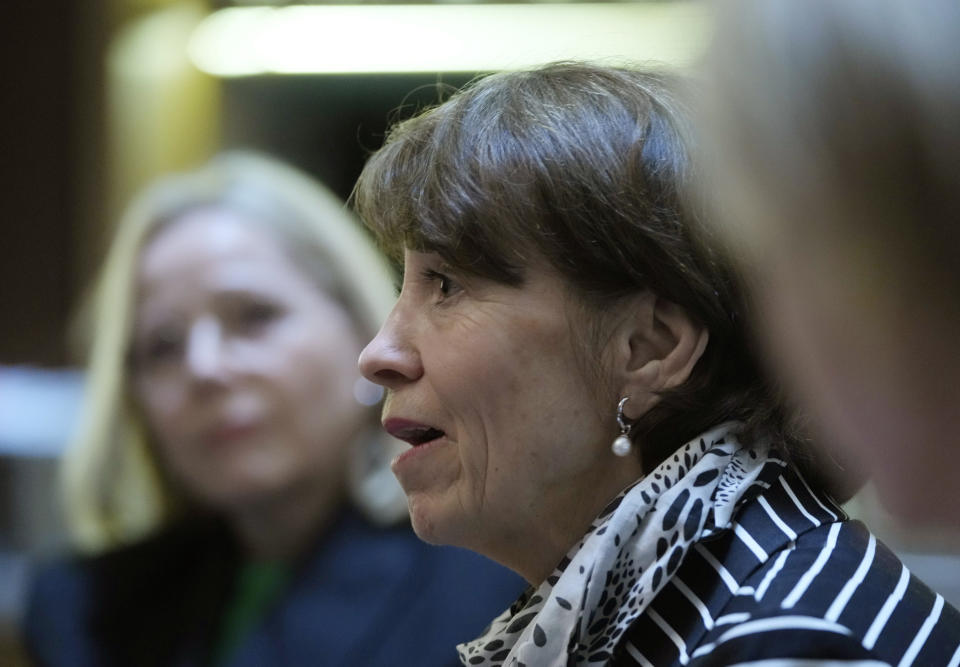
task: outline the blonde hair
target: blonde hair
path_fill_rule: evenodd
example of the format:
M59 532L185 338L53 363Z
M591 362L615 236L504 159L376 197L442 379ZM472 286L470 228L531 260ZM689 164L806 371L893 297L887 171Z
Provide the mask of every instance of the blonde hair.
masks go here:
M372 337L396 300L392 270L338 198L301 172L264 156L246 152L232 152L221 155L199 170L169 176L155 183L133 201L120 222L86 313L86 335L89 341L83 417L62 463L62 487L68 526L79 549L99 551L130 542L163 526L174 516L182 501L160 470L143 423L127 392L127 357L135 310L137 266L143 246L158 230L187 211L207 207L228 207L267 227L285 245L294 262L346 308L361 336ZM355 448L350 468L350 485L354 503L374 521L386 524L406 517L406 503L386 464L397 442L379 431Z

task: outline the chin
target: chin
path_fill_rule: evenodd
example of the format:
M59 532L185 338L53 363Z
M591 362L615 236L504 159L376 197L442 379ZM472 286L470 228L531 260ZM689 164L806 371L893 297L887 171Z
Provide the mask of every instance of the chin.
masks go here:
M279 495L278 490L278 485L269 480L234 479L215 488L208 488L201 490L199 494L208 506L227 513L239 509L268 502Z
M437 533L436 525L428 508L424 508L424 503L419 503L412 499L408 499L408 506L410 517L411 525L416 535L422 540L428 543L436 545L444 544L444 542L438 538Z
M416 535L425 542L435 545L466 546L456 537L460 532L459 528L464 524L460 517L452 517L428 499L424 498L410 497L408 502L411 524Z

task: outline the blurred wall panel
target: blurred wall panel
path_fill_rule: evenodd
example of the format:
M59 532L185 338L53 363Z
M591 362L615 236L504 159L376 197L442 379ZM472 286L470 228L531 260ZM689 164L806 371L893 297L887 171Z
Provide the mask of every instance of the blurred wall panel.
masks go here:
M381 146L388 126L440 101L476 75L468 73L450 74L340 74L288 76L260 76L223 80L223 132L225 146L252 148L266 151L285 159L314 175L342 198L348 196L369 154Z
M100 14L100 2L86 0L57 0L41 3L12 3L4 7L2 26L4 48L8 50L3 80L4 96L1 137L4 168L4 213L0 238L0 362L56 365L64 363L63 330L75 287L73 249L79 217L80 186L75 177L81 150L80 138L90 117L81 117L81 105L98 108L98 90L80 92L82 78L89 75L90 59L96 55L80 50L97 48L80 37L83 28Z
M9 3L0 22L5 59L0 137L4 168L5 213L0 228L0 363L58 366L67 362L66 330L71 315L102 258L117 216L135 190L164 171L186 167L207 157L217 146L217 83L196 71L186 59L185 44L194 26L208 10L203 0L53 0L42 3Z
M107 151L109 168L107 214L100 233L106 239L132 196L146 184L162 174L191 167L205 160L215 152L219 143L219 82L195 69L187 57L186 45L194 28L207 13L206 3L199 0L174 0L126 22L112 40L107 56Z

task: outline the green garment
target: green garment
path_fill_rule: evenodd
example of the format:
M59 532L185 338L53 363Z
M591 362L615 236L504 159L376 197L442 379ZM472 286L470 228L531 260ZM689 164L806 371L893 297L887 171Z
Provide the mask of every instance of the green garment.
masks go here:
M241 567L238 573L232 599L223 616L218 640L213 653L212 666L226 665L234 652L257 624L262 620L283 589L290 576L291 570L289 564L278 562L248 562Z

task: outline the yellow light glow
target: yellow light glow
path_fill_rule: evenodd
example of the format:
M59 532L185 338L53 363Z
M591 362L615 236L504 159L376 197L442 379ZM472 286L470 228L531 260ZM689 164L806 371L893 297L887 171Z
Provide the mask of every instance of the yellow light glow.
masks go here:
M702 2L643 3L426 5L344 5L228 8L213 13L200 24L192 36L189 49L191 59L199 69L220 77L278 74L390 72L473 72L523 68L553 60L584 59L613 64L652 61L681 66L687 65L700 55L707 41L708 17Z

